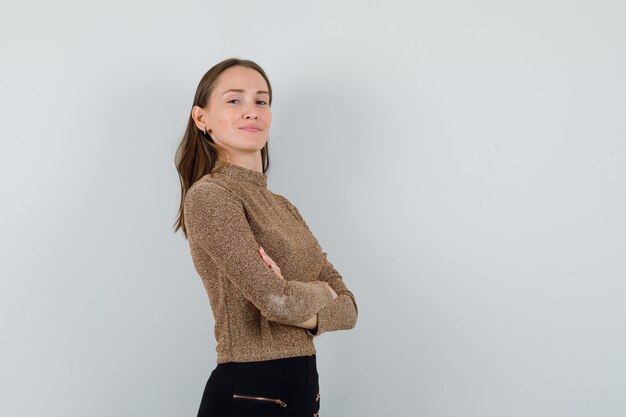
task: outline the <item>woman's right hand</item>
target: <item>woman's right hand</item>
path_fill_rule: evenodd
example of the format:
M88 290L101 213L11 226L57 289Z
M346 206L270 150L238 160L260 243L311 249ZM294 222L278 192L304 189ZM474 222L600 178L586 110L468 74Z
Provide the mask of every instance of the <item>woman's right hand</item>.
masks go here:
M277 264L269 257L262 247L259 247L259 251L263 261L265 262L272 271L282 279L284 279L284 278L281 273L281 271Z

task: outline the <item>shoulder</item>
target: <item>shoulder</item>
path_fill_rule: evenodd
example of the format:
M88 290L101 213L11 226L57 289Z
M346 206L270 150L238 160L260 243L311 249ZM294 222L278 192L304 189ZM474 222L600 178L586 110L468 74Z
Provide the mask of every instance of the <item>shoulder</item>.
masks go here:
M295 208L295 206L284 196L283 195L272 192L272 193L281 204L292 210L292 208Z
M282 195L278 194L274 192L271 193L276 197L277 200L281 202L281 204L290 204L290 203L287 198Z
M302 217L297 207L288 199L284 196L279 194L273 193L276 198L291 212L292 212L295 217L300 220L302 220Z
M193 206L197 204L209 203L213 205L219 205L220 202L232 202L239 201L236 194L231 190L226 182L220 179L211 177L211 175L207 174L195 182L187 191L185 195L184 202L185 206Z

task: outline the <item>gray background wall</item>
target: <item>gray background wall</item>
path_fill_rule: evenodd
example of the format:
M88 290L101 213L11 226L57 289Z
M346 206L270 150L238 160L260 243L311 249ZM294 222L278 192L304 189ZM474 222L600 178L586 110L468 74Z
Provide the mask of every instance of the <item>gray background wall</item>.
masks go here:
M625 258L626 7L623 1L448 1L435 2L299 1L175 2L6 2L0 6L0 99L1 273L0 416L195 416L204 385L215 364L213 322L206 294L192 264L186 240L171 231L180 199L173 155L184 129L198 80L211 65L231 55L254 59L266 69L275 87L269 188L295 202L358 300L361 315L354 331L322 335L317 341L323 416L547 416L622 416L626 414Z

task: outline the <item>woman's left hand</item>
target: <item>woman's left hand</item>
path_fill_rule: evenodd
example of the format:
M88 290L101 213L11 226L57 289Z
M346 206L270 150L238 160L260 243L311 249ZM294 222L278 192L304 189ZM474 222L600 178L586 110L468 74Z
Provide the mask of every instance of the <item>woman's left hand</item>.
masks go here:
M262 259L274 273L280 277L280 278L284 279L285 278L281 275L281 271L277 264L268 256L262 247L260 247L259 251Z

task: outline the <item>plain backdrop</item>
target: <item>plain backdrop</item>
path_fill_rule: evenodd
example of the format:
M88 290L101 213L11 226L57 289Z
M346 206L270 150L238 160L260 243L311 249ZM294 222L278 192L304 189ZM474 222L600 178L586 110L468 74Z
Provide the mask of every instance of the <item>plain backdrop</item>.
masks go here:
M186 239L172 231L181 198L173 154L182 136L199 79L213 64L232 56L256 60L267 72L274 86L273 123L270 136L269 188L295 203L359 303L359 321L353 331L323 334L316 341L321 389L321 416L531 417L624 416L626 384L626 4L622 1L315 1L181 1L21 2L4 0L0 6L0 184L1 188L0 415L10 417L138 417L195 416L208 375L215 366L213 319L204 287L192 264Z

